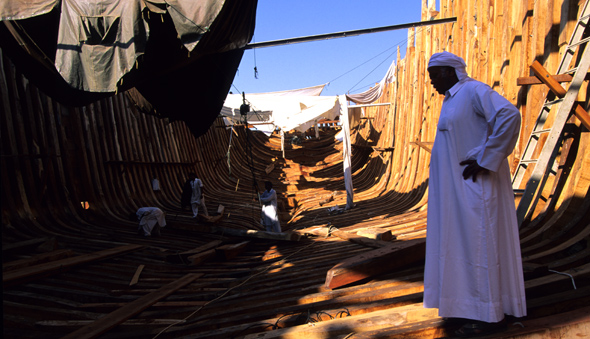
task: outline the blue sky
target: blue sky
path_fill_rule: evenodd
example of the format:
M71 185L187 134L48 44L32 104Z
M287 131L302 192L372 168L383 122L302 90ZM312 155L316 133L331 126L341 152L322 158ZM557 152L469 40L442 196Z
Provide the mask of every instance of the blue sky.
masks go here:
M407 29L367 34L358 36L246 50L231 88L232 93L256 93L278 91L308 87L328 83L321 95L334 95L363 92L382 79L391 63L396 57L396 49L399 44L403 58L407 44ZM251 43L369 28L394 25L420 21L421 0L278 0L259 0L257 13L255 33ZM258 71L258 80L254 74L255 65Z

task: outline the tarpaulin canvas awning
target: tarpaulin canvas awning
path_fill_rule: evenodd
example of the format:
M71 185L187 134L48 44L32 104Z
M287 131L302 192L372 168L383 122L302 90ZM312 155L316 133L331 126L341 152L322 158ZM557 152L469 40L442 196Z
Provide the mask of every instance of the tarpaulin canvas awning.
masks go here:
M253 35L257 0L125 0L44 0L29 1L5 0L0 3L0 47L29 79L49 95L63 104L77 106L87 104L100 98L133 88L137 90L134 97L144 97L154 109L148 113L173 120L184 120L195 135L204 134L218 114L243 55L243 48Z
M266 133L271 133L277 128L283 131L295 130L303 132L314 126L318 120L325 119L332 120L340 115L336 96L318 96L325 85L308 88L277 92L250 94L245 95L246 101L250 106L251 111L248 115L248 123L256 123L255 128ZM243 94L229 94L226 99L221 114L225 117L228 124L241 122L240 108L243 103ZM267 124L257 124L263 122Z

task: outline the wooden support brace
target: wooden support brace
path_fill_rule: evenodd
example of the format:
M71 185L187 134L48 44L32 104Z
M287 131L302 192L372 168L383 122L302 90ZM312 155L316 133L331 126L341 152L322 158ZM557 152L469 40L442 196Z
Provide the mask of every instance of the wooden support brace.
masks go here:
M538 77L534 76L529 76L531 77L521 77L517 78L517 86L532 85L534 85L543 84L543 83ZM573 78L572 75L568 74L560 74L556 75L552 75L551 77L556 81L561 83L562 82L571 82ZM590 80L590 73L587 73L585 79L586 80Z
M586 110L578 103L574 103L574 114L589 131L590 129L590 116Z
M188 274L183 277L167 285L162 287L154 292L138 299L102 317L91 324L83 327L77 330L62 338L67 339L95 338L143 311L158 301L167 297L176 291L192 282L196 279L205 274Z
M433 142L421 142L415 141L417 142L410 142L410 144L413 144L418 146L422 148L426 151L430 153L431 153L431 149L433 144Z
M558 81L556 81L548 71L536 60L535 60L531 66L531 68L536 76L538 77L540 81L547 85L554 94L559 98L563 98L567 92L561 85Z
M531 68L540 81L547 85L552 92L558 97L561 98L565 97L567 92L551 74L536 60L535 60L531 66ZM590 130L590 116L586 110L578 103L575 103L574 111L574 115L578 118L585 127Z

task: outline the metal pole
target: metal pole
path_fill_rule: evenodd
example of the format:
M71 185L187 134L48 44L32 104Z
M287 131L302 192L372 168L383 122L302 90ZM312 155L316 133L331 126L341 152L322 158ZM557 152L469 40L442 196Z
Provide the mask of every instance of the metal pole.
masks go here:
M451 17L443 19L424 21L388 26L339 32L293 38L278 40L249 44L244 47L244 49L250 49L266 47L271 47L283 45L314 41L354 36L365 34L373 33L417 27L448 23L457 21L457 17Z

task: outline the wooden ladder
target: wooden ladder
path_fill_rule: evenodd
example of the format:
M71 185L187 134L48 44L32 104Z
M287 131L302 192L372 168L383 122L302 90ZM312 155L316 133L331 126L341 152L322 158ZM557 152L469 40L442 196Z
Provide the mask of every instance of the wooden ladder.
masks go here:
M588 27L590 15L590 1L586 1L575 27L556 74L560 75L565 74L573 75L567 92L556 79L547 72L539 62L535 61L531 67L536 76L551 89L552 94L548 93L537 119L512 180L512 184L515 194L523 193L522 197L517 208L517 216L519 228L529 213L533 213L549 174L555 174L557 165L554 161L558 152L563 133L564 127L573 109L574 113L586 127L590 129L590 116L575 100L588 71L590 64L590 46L586 46L590 38L584 38L586 30L590 31ZM551 109L558 109L552 126L548 128L544 126ZM530 164L534 166L530 177L524 189L520 189L521 183ZM583 55L576 58L574 67L570 68L573 59L580 46L584 46ZM542 135L548 135L540 153L537 150L537 144ZM534 154L539 154L537 159L533 158Z

